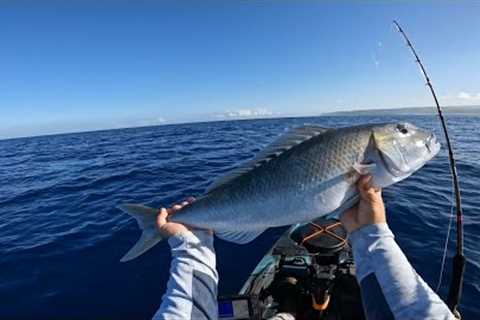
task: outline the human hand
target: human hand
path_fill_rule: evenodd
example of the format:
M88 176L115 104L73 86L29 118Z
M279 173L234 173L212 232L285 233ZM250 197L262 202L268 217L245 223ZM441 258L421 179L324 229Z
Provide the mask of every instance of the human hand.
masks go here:
M364 226L371 224L385 223L386 221L385 207L381 193L381 189L374 188L371 184L372 177L368 175L364 176L361 176L357 184L360 195L360 199L358 204L345 212L339 219L349 234L350 233Z
M196 198L190 197L181 203L173 205L171 208L161 208L160 213L157 217L157 226L161 235L166 238L173 236L177 234L187 234L192 229L180 223L174 222L169 222L168 218L173 215L179 211L185 206L195 201Z

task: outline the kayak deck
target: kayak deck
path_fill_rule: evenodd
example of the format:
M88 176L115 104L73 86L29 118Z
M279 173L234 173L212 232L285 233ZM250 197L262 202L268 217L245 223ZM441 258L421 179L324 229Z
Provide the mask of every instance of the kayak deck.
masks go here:
M346 238L346 233L338 221L319 219L307 224L293 226L282 235L257 265L237 295L219 297L219 318L228 320L251 319L267 319L280 312L294 313L297 320L308 319L364 319L359 289L355 276L355 267L351 251Z

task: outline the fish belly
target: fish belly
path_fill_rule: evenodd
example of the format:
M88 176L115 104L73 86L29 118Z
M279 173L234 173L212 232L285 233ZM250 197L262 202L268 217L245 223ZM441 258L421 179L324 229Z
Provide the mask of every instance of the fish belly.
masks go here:
M205 203L199 203L173 217L173 220L197 227L215 230L230 230L234 231L257 230L290 225L301 222L306 222L330 214L339 208L355 194L354 181L339 176L334 183L328 182L302 191L296 190L291 190L280 194L272 192L270 196L262 196L261 194L239 201L228 204L208 204L208 199L204 199Z

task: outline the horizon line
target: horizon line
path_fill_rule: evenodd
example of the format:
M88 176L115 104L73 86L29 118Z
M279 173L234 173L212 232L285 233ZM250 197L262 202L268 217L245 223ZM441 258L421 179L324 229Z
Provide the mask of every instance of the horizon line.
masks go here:
M154 127L174 125L195 124L218 122L237 121L246 121L250 120L271 119L298 118L317 117L356 112L381 111L409 109L419 109L432 108L432 113L435 113L435 106L430 106L401 107L379 108L352 109L317 113L293 114L277 114L253 116L249 116L241 117L243 116L221 119L209 119L178 121L166 121L165 123L161 123L149 125L137 125L121 127L102 128L90 130L80 130L28 135L23 135L8 137L0 137L0 141L41 137L55 136L60 135L77 134L99 132L104 131ZM473 107L480 107L480 105L447 105L440 108L453 108L464 107L468 108Z

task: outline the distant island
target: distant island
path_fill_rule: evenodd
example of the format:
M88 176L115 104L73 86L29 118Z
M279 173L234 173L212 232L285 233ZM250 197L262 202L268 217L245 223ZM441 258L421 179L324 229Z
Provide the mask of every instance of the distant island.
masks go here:
M433 105L429 107L412 107L406 108L384 109L370 109L362 110L342 111L326 113L322 114L322 116L350 116L373 115L432 115L436 113L436 109ZM480 106L450 106L446 107L442 107L442 111L446 114L454 114L466 116L480 116Z

